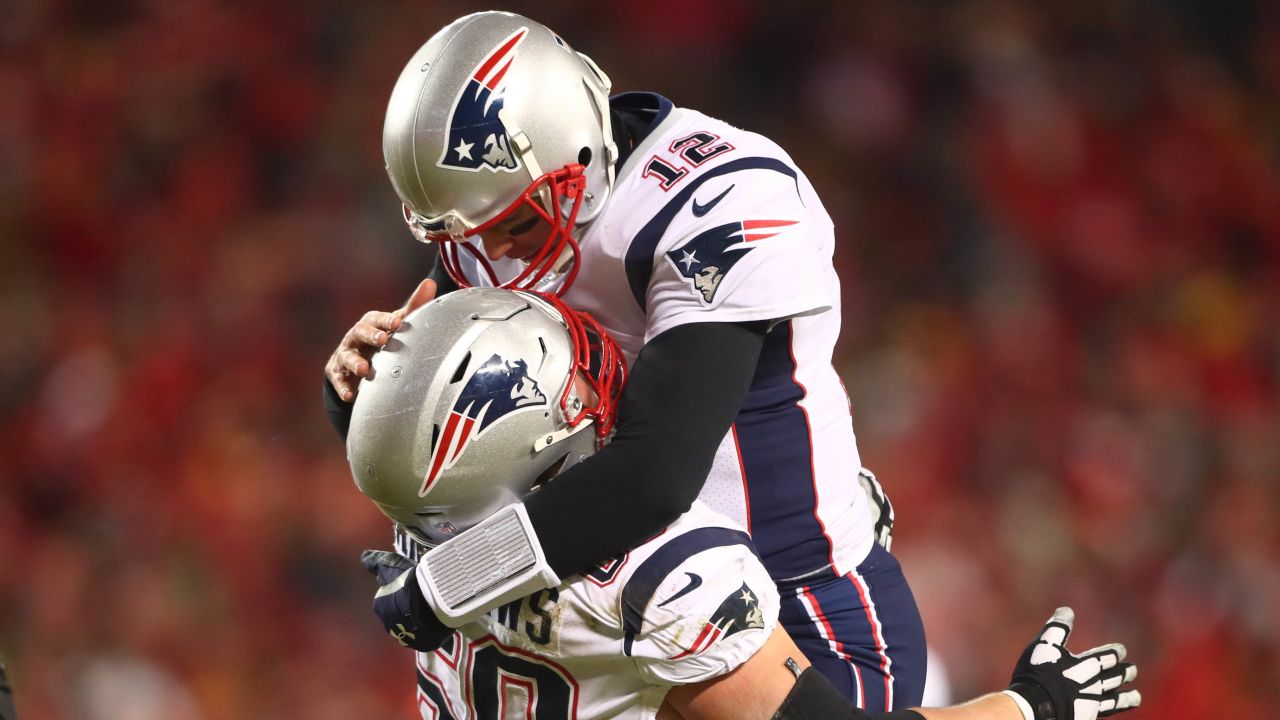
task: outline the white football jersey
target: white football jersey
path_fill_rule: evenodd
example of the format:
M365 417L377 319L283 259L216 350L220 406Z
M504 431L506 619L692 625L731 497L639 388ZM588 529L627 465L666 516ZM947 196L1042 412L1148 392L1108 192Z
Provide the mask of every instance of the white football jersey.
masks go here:
M659 535L622 557L564 583L499 608L459 630L438 651L417 654L418 704L423 719L467 720L477 718L568 720L572 718L654 718L670 687L719 677L738 667L761 648L778 621L779 595L742 529L696 502L689 511Z
M809 181L782 149L766 138L647 93L629 93L612 98L614 105L652 108L653 124L620 166L608 204L580 238L581 270L564 298L573 308L589 312L609 331L632 362L643 344L667 330L687 323L763 321L772 322L747 401L720 447L699 500L747 527L775 581L792 580L831 568L840 576L853 570L868 554L874 539L870 510L856 477L860 464L847 396L830 360L840 327L840 285L832 263L834 227ZM513 277L520 266L506 259L493 265L500 277ZM474 285L484 277L466 253L459 253Z

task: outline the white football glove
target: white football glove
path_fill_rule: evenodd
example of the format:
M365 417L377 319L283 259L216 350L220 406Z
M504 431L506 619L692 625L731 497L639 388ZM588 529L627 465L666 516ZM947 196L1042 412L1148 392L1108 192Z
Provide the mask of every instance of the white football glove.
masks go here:
M894 512L891 502L874 474L866 468L861 468L858 475L859 482L868 498L868 503L873 519L875 541L887 551L891 550L892 536L894 521Z
M1065 645L1074 624L1074 612L1067 606L1056 610L1037 639L1026 648L1015 667L1010 687L1006 692L1021 709L1025 720L1091 720L1137 707L1141 701L1141 694L1135 689L1122 689L1138 676L1136 665L1122 662L1126 653L1125 646L1117 643L1101 646L1077 655L1068 651Z

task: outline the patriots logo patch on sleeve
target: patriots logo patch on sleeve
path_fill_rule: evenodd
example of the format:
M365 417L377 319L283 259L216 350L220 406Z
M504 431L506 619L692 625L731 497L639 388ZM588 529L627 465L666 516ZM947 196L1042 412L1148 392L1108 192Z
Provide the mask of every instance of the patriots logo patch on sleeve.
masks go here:
M711 304L726 274L755 247L751 243L773 237L786 227L797 223L791 220L745 220L715 227L701 233L683 245L666 253L667 260L682 276L690 280L694 289L700 293L703 304Z
M528 34L528 28L522 27L506 39L477 65L455 99L450 115L446 145L438 162L439 167L470 171L488 170L492 172L514 172L520 168L519 160L512 151L510 139L499 115L504 106L503 80L515 59L519 46Z
M739 589L728 596L708 620L689 648L667 659L678 659L703 652L713 646L718 640L748 629L761 629L765 627L763 613L756 595L744 581Z
M424 496L441 473L454 465L471 442L480 436L496 423L518 411L539 408L549 404L535 379L529 375L527 362L522 359L508 361L495 353L471 375L454 405L432 451L428 472L418 496Z

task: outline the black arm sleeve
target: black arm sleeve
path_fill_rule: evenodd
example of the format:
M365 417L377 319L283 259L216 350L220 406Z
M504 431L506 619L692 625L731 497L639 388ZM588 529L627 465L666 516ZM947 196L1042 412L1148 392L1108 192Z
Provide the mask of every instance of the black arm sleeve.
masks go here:
M456 290L460 288L455 281L450 277L444 267L438 256L434 266L428 277L436 281L437 287L436 298L448 293Z
M550 566L562 577L585 570L644 542L684 513L702 489L718 447L746 398L766 333L766 322L744 323L693 323L668 330L646 344L634 364L619 407L617 431L611 443L594 455L564 472L525 499L525 506Z
M814 667L810 666L798 677L795 684L773 716L771 720L825 720L846 718L850 720L924 720L923 716L913 710L903 710L879 713L869 713L853 706L849 699L840 693L831 682Z
M349 428L353 405L341 399L326 376L323 379L323 404L330 422L341 438L345 441ZM458 285L453 281L438 258L428 277L436 281L437 287L436 298L458 289Z
M338 395L336 390L330 382L326 374L323 378L323 402L325 410L330 422L344 442L348 432L354 404L343 401Z

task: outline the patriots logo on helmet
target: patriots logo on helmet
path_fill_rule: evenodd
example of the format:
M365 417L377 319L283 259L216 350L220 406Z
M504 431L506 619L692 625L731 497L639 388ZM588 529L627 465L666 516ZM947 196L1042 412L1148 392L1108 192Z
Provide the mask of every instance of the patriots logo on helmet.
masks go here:
M667 259L682 276L691 280L694 288L699 292L705 304L711 304L723 279L736 263L755 247L751 243L773 237L784 227L797 223L790 220L745 220L715 227L701 233L683 245L666 253Z
M702 652L711 647L720 639L748 629L760 629L765 626L763 613L755 594L745 582L740 588L729 595L703 626L702 630L687 649L667 659L677 659Z
M441 473L454 465L471 442L483 434L498 421L516 412L546 406L548 401L535 379L528 374L528 364L522 358L513 362L494 354L477 369L467 381L452 409L441 433L433 448L428 472L418 496L424 496Z
M506 39L477 65L456 98L450 113L447 142L437 166L474 172L484 169L494 172L514 172L520 168L519 160L512 151L510 139L499 116L504 104L504 88L502 81L514 60L519 46L528 34L528 28L522 27Z

